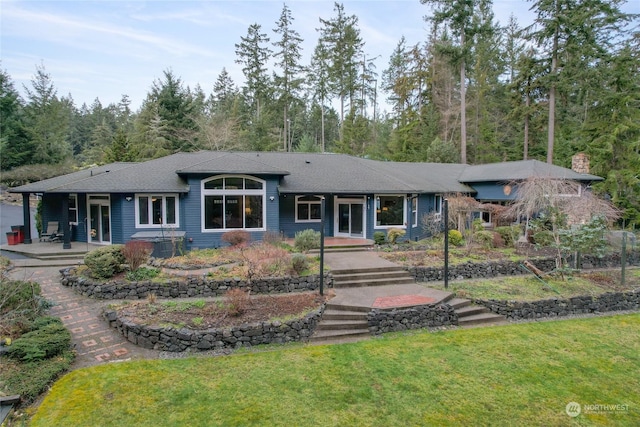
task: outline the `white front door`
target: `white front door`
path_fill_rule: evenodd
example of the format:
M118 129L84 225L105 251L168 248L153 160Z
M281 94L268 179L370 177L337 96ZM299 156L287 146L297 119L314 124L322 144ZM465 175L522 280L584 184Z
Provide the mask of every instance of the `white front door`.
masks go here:
M365 215L366 211L364 198L357 198L349 199L335 197L335 204L334 233L335 237L352 237L365 238L365 228L366 220Z

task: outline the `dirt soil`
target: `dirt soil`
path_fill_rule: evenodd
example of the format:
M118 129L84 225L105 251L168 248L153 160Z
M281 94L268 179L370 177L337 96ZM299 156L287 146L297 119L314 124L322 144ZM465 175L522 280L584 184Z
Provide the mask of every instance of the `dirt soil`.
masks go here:
M307 293L255 296L245 301L246 306L240 314L235 315L230 303L225 300L207 301L202 300L190 301L162 301L150 302L146 300L127 304L118 310L119 316L127 318L133 322L148 325L171 325L193 329L226 328L243 324L254 324L276 319L281 320L293 317L301 317L306 313L320 307L331 295L321 296L317 293Z

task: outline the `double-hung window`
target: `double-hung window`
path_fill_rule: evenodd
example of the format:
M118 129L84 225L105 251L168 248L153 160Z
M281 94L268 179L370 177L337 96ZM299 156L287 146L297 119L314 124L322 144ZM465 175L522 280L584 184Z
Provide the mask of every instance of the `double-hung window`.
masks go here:
M136 228L143 228L175 227L179 225L178 216L178 196L174 194L164 195L138 194L136 197Z
M240 176L218 176L202 181L202 225L203 231L211 231L235 229L264 229L265 182L256 178Z
M442 195L435 195L434 200L434 209L435 217L436 221L441 219L442 211Z
M318 196L296 196L296 222L321 222L321 198Z
M77 194L70 194L68 200L68 204L69 222L72 224L77 225L78 223L78 209Z

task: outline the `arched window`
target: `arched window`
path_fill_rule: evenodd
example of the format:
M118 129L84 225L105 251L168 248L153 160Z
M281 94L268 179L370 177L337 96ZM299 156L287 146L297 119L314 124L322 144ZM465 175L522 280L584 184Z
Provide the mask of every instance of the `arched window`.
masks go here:
M317 196L308 195L306 196L297 196L295 200L296 202L296 222L321 222L321 197Z
M265 182L256 178L241 176L216 176L202 181L202 231L222 231L232 229L264 229Z

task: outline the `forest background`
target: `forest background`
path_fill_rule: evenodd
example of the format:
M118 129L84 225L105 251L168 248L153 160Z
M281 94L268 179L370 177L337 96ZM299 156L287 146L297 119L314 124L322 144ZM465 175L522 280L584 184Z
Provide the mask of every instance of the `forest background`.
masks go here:
M303 55L304 40L289 5L283 3L278 21L251 23L239 40L229 40L235 51L234 63L222 64L215 80L188 86L169 66L151 84L138 108L126 93L119 101L103 105L99 99L77 106L72 94L60 95L44 61L36 65L30 83L17 87L8 71L0 69L0 165L4 184L13 185L65 173L75 168L116 161L142 161L181 151L212 150L302 151L337 152L383 160L403 161L484 163L535 158L567 167L576 152L585 152L591 158L591 172L606 179L593 190L612 201L623 213L620 226L640 226L640 32L638 15L625 12L623 0L539 0L528 2L534 22L522 27L513 15L506 23L497 22L491 0L415 0L423 5L424 14L406 25L424 29L425 40L411 44L402 36L385 62L371 54L356 17L339 2L317 21L313 52ZM240 68L242 78L234 80L229 70ZM114 76L123 81L131 76Z

